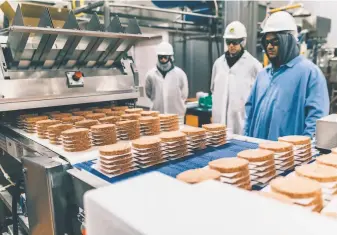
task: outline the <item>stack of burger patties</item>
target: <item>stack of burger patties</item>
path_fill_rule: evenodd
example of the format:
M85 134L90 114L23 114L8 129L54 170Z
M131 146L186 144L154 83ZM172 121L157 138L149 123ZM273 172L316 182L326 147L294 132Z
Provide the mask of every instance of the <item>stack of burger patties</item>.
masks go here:
M89 129L84 128L80 128L78 129L72 129L64 131L61 133L62 137L62 144L65 151L70 152L78 152L87 150L91 148L91 141L90 136Z
M91 132L92 142L94 146L101 146L114 144L117 142L116 127L114 124L101 124L97 125L91 126Z
M105 117L107 115L104 113L91 113L93 114L88 114L84 117L87 119L91 120L95 120L99 121L98 120Z
M58 120L40 120L42 121L37 121L36 124L37 131L38 137L44 139L48 139L48 127L54 125L58 124L61 122Z
M144 110L141 108L134 108L130 109L126 109L125 112L127 114L142 114L140 113Z
M88 114L92 114L94 112L88 110L84 111L75 111L71 113L75 116L80 116L84 117L88 115Z
M92 110L95 112L93 113L102 113L107 114L112 112L113 111L109 108L100 108Z
M295 164L294 158L293 145L289 143L285 142L279 142L270 141L270 142L259 143L259 148L262 149L269 150L274 152L274 156L276 169L277 170L285 171L294 168L294 162Z
M76 128L86 128L90 129L91 127L92 126L97 125L100 123L96 120L81 120L83 121L76 122L75 125Z
M142 116L138 113L125 113L127 114L122 114L121 116L121 120L139 120L141 117Z
M115 124L122 119L121 118L120 116L109 116L107 117L106 117L99 119L99 122L103 124Z
M325 202L329 202L332 198L333 196L337 194L337 169L331 166L324 165L320 164L313 163L311 164L303 165L295 168L296 175L317 181L320 185L322 189L322 195Z
M147 116L158 117L160 113L157 111L143 111L139 114L141 114L141 116L146 117Z
M302 165L303 163L307 163L311 161L312 159L312 148L311 141L310 137L306 136L286 136L282 137L279 137L278 140L282 142L292 143L294 147L294 151L295 165Z
M232 185L243 189L250 190L251 188L251 184L249 166L249 162L246 160L235 157L233 158L223 158L219 159L209 162L208 167L221 173L221 177L220 181L224 183Z
M164 132L159 135L160 138L162 143L162 149L164 156L165 157L171 160L177 159L188 155L189 154L188 150L186 134L183 133L178 131L175 131L171 132Z
M54 114L50 114L51 118L57 120L61 120L66 117L70 117L73 115L70 113L52 113Z
M194 151L204 149L206 148L206 130L202 128L192 127L183 127L185 128L181 129L181 132L185 133L187 137L187 143L189 150Z
M106 174L111 177L123 174L131 171L135 169L133 159L131 148L131 145L128 143L115 143L117 144L103 146L99 148L100 157L99 158L98 169L102 172Z
M145 116L146 117L142 117L139 119L140 125L140 130L142 135L145 136L151 136L160 134L160 121L159 117Z
M207 135L207 145L214 146L218 146L226 144L227 140L226 126L221 124L206 124L202 126L206 131Z
M140 137L142 138L132 141L133 155L135 160L139 167L144 168L155 165L159 164L165 161L165 160L162 153L161 146L161 142L160 138L156 137Z
M82 116L71 116L69 117L65 117L61 118L62 123L66 124L70 124L75 125L76 122L83 121L85 118Z
M249 163L249 167L251 175L251 180L254 182L264 184L268 182L273 178L276 176L276 171L274 157L274 152L268 150L256 149L252 149L248 150L245 150L238 153L237 155L239 158L247 160Z
M25 119L29 117L33 117L38 115L36 114L21 114L23 115L19 115L16 119L16 126L20 129L24 129L25 123Z
M130 120L126 121L121 121L116 123L117 129L118 138L121 140L132 140L140 138L140 125L138 120Z
M193 169L185 171L177 175L176 178L179 180L189 184L195 184L200 183L204 181L211 180L215 180L219 181L221 176L220 172L210 169L201 168L197 169Z
M28 133L36 133L37 131L36 123L39 121L46 120L48 120L48 116L35 116L31 117L26 117L24 120L24 130Z
M302 177L299 177L295 175L295 176L280 177L275 179L270 182L270 188L271 192L279 193L286 196L290 198L294 204L301 206L311 211L318 212L322 211L323 205L322 190L320 184L313 180Z
M166 132L175 131L179 130L179 116L174 114L160 114L159 116L160 120L161 130L162 132Z
M50 143L56 145L62 145L62 141L61 134L63 131L68 130L73 128L73 125L69 124L57 124L55 125L50 126L47 128L48 134L48 138Z

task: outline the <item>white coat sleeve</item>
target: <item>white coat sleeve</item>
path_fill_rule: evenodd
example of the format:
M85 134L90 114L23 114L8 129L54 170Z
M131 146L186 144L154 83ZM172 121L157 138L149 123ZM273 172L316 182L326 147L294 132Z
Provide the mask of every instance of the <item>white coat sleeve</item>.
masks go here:
M188 97L189 88L188 87L188 82L187 75L183 72L182 71L181 81L181 85L180 90L181 88L181 95L183 100L185 101Z
M214 88L214 81L216 74L216 64L215 62L212 69L211 84L210 90L213 94Z
M145 88L146 96L151 100L153 100L152 82L151 76L148 73L146 76Z

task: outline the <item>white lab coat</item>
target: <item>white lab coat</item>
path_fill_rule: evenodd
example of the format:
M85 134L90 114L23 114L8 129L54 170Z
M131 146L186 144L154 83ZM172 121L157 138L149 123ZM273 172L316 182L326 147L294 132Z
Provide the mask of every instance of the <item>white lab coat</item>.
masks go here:
M211 90L213 94L212 117L213 123L219 123L226 124L228 128L232 129L234 134L243 134L245 115L245 105L258 72L262 69L261 63L252 56L249 52L245 51L240 59L230 68L227 63L224 55L216 60L213 66L212 75Z
M165 79L156 67L152 69L147 73L146 78L145 89L147 97L152 101L152 106L151 110L159 111L160 113L164 113L177 114L184 117L186 110L185 102L188 96L188 82L187 77L184 71L178 67L175 66L173 69L166 74Z

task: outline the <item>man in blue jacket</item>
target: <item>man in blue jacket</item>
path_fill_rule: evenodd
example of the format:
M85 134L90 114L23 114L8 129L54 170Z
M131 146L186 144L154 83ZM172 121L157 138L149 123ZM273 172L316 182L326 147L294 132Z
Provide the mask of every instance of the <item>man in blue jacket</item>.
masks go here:
M294 18L288 13L283 11L272 14L267 20L263 28L264 35L262 39L262 44L266 52L271 64L259 73L250 95L246 104L246 116L244 133L248 136L276 141L278 137L289 135L306 135L311 137L315 134L316 124L316 120L324 116L328 115L329 107L329 100L327 86L325 77L317 66L307 59L299 55L299 49L296 38L297 32L297 27Z

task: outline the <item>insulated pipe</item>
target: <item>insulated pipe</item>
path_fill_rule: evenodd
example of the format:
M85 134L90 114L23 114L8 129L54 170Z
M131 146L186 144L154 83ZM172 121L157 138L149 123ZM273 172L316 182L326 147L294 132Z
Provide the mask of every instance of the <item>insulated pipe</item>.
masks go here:
M190 12L175 10L164 9L153 7L148 7L139 5L125 4L114 3L110 3L110 6L115 7L127 7L131 8L147 10L152 11L168 13L184 15L197 16L197 17L214 18L220 18L214 15L210 15L202 14L198 13Z
M108 27L110 24L110 16L111 10L109 4L107 0L105 0L104 3L104 27L107 28L108 28Z
M73 13L76 15L80 13L82 13L98 7L100 7L104 5L105 1L96 1L98 2L90 3L87 5L83 7L77 8L73 10Z

